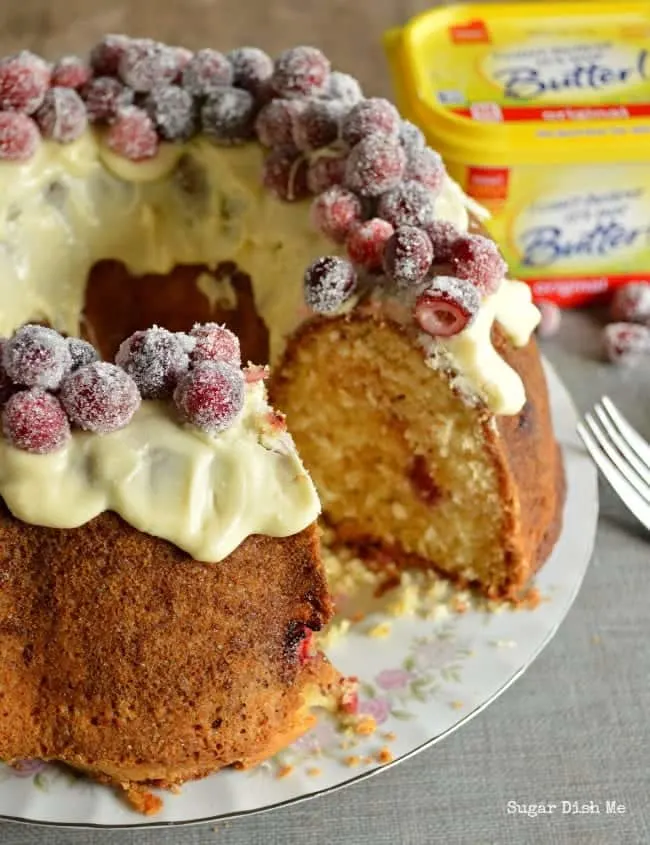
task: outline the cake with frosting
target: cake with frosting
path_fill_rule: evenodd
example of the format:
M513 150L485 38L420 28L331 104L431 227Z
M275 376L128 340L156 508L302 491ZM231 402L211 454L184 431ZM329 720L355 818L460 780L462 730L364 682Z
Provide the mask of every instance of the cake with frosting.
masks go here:
M0 727L0 759L33 756L62 759L112 781L176 783L226 765L258 760L305 727L305 688L330 689L339 677L320 656L304 659L304 642L332 613L314 535L318 498L279 416L265 403L263 371L239 361L273 365L268 393L286 417L336 537L357 547L377 566L434 568L495 596L516 596L551 550L561 523L564 474L549 415L546 384L533 334L540 317L526 285L511 279L496 247L481 231L482 212L449 177L439 156L386 99L364 96L356 80L336 70L318 48L296 46L273 59L257 48L191 51L147 40L107 35L86 58L66 57L52 64L26 51L0 61L0 268L3 428L0 462L2 525L0 643L5 669Z

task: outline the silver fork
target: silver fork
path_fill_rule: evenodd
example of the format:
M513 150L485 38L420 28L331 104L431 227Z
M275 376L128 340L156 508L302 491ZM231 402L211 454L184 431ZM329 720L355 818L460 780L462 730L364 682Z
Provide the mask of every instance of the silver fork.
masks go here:
M626 506L646 528L650 531L650 446L627 421L607 396L605 396L594 406L593 413L586 413L584 423L578 423L578 433L594 461L612 487Z

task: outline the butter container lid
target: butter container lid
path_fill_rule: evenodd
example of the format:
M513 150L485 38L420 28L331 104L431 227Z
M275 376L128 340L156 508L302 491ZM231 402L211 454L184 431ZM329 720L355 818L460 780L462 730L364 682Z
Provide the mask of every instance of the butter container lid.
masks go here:
M623 158L648 159L650 128L650 2L563 2L488 4L461 4L430 10L411 20L404 28L387 33L385 42L400 105L405 113L420 125L443 155L457 155L470 148L480 147L483 160L488 156L514 164L540 157L571 163L590 159L611 161Z

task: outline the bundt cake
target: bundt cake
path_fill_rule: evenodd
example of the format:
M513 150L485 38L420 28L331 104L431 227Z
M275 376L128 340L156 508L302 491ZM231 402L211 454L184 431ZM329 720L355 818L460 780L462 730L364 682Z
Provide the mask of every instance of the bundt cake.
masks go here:
M336 671L304 645L332 613L313 528L318 500L281 421L264 400L263 370L232 361L232 329L241 339L241 360L273 365L268 394L286 416L338 541L355 544L377 565L432 567L495 596L515 596L550 551L561 524L563 469L551 426L545 381L533 335L539 316L526 285L506 278L506 264L481 229L482 210L461 193L419 131L382 98L364 98L358 84L313 47L290 48L273 60L258 48L190 51L144 39L108 36L84 59L68 57L51 64L26 51L0 61L0 329L5 337L2 361L3 441L0 447L0 553L1 759L34 756L59 759L129 787L144 782L176 783L229 764L251 765L304 729L310 690L330 690L340 683Z

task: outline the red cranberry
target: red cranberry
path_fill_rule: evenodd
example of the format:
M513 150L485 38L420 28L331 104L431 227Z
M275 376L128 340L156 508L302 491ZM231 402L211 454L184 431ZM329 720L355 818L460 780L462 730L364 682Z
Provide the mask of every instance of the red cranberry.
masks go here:
M41 140L40 133L37 125L31 118L24 114L16 112L0 112L0 160L17 161L25 161L31 158L36 152Z
M44 137L60 143L69 143L80 137L86 129L88 121L85 104L78 93L71 88L61 87L53 87L47 91L43 103L34 116Z
M338 243L344 243L351 229L362 221L362 204L358 197L350 191L337 185L320 194L313 202L311 210L312 221L317 229Z
M122 342L115 358L116 364L129 374L137 386L143 399L162 399L171 395L179 379L189 368L190 362L187 354L177 336L165 329L154 327L145 331L138 331Z
M421 130L408 120L401 120L399 130L399 138L400 142L407 152L407 156L425 147L426 143L425 138Z
M191 356L192 364L198 364L213 361L220 361L236 367L241 366L241 356L239 338L224 326L213 323L195 324L189 335L196 341Z
M305 106L304 102L296 100L274 99L263 107L256 118L255 129L260 143L267 147L275 147L293 144L293 126L296 116Z
M153 122L144 110L134 106L130 106L120 110L116 118L110 127L106 136L106 142L109 148L122 157L134 161L138 161L153 158L157 153L159 144L158 137Z
M90 63L96 77L107 76L117 76L119 65L123 54L130 43L131 39L124 35L107 34L91 51L90 56Z
M343 137L352 147L371 135L379 134L395 140L398 136L401 120L396 108L388 100L381 98L369 98L357 103L348 114L343 123L342 132Z
M326 93L327 98L339 101L344 104L351 106L356 104L363 99L363 94L359 83L357 79L348 74L337 71L333 71L330 75Z
M383 265L387 274L400 286L409 286L421 282L426 276L431 266L433 255L433 250L428 236L422 229L412 226L405 225L398 228L387 242L383 258Z
M52 329L37 325L26 325L21 328L5 343L3 351L3 364L7 374L14 383L30 387L35 386L53 390L58 388L62 379L71 368L72 360L65 339Z
M561 322L561 309L555 303L549 302L540 302L537 305L541 315L540 321L537 327L537 333L539 337L546 338L554 336L559 330Z
M380 135L373 135L358 143L351 151L347 160L345 182L346 186L363 196L379 196L397 186L402 178L406 161L404 152L397 142Z
M243 47L231 51L227 56L233 71L233 77L232 84L236 86L247 90L257 96L273 75L273 60L263 51L255 47Z
M131 105L134 99L133 91L125 86L117 79L108 76L94 78L82 89L82 96L85 102L90 122L112 122L120 110Z
M650 355L650 328L645 326L633 323L617 322L606 326L604 330L604 345L607 358L614 363L622 365L635 365L642 359Z
M292 201L302 199L309 195L307 184L307 163L305 158L292 146L274 148L265 159L263 167L263 184L273 193L281 199Z
M66 341L72 362L71 370L74 371L87 364L93 363L99 360L99 354L93 345L86 341L79 338L71 337L66 339Z
M437 276L430 287L417 297L414 313L415 320L426 334L436 337L447 337L456 335L473 322L480 308L480 296L478 290L466 280L443 276Z
M194 52L184 47L176 46L171 48L174 52L177 71L173 81L177 85L182 85L182 74L194 55Z
M175 403L184 420L209 433L219 433L231 427L243 409L245 398L245 380L240 369L224 362L217 361L197 365L182 378L174 393Z
M180 141L187 140L194 134L196 127L194 103L193 99L187 91L175 85L168 85L153 89L147 97L144 106L158 133L161 138L168 141Z
M346 241L347 252L352 261L369 271L376 271L381 269L385 247L388 240L393 235L394 229L392 225L386 221L379 218L373 218L353 228Z
M427 147L423 148L409 151L407 155L407 161L404 173L405 179L412 180L423 184L434 194L440 193L446 173L442 159L438 153Z
M650 324L650 282L635 282L626 284L616 289L611 300L610 311L611 319L617 322L630 322Z
M127 44L119 60L118 71L121 80L136 92L149 92L155 87L173 82L178 73L177 57L174 49L149 39L134 39Z
M50 66L42 59L29 51L25 50L0 60L0 110L13 111L31 114L40 106L50 83L51 73Z
M248 91L232 87L223 87L212 92L201 109L201 119L203 132L216 143L223 145L230 145L244 142L254 137L254 125L256 110L256 105L253 97Z
M230 62L221 52L211 49L203 49L194 54L182 73L182 86L194 97L205 97L211 95L221 88L231 86L233 82L233 69Z
M312 263L305 273L304 282L305 303L313 310L319 313L330 313L335 311L351 296L356 286L357 279L353 265L348 260L334 256L327 256L318 259Z
M140 406L141 398L134 380L126 372L116 365L105 362L96 362L81 367L66 378L61 385L60 398L71 422L80 428L100 434L110 433L126 426Z
M397 186L380 197L377 209L378 215L389 222L395 227L405 225L422 227L434 220L434 200L429 190L419 183L414 181L404 181Z
M62 448L70 438L70 426L65 413L58 399L41 388L35 387L29 390L18 392L9 398L2 412L2 425L4 435L11 445L18 449L40 455L52 453Z
M85 60L77 56L67 56L60 59L53 67L51 79L51 85L61 87L76 89L80 89L90 80L92 73L90 66Z
M470 280L482 294L487 295L496 292L507 270L507 266L500 254L496 244L487 238L480 235L467 235L456 240L451 246L451 264L457 277Z
M307 96L316 96L327 90L330 72L330 62L322 52L316 48L307 46L300 46L284 51L275 62L271 83L274 90L280 97L293 98Z
M315 100L310 102L294 116L293 125L293 140L298 149L308 152L328 146L338 139L342 110L339 104L323 100Z
M423 226L432 243L435 263L443 263L451 260L451 250L452 244L462 236L460 231L452 224L443 220L435 220Z
M328 151L323 151L327 154L310 157L307 176L307 182L310 192L317 195L331 187L340 185L344 182L347 157L345 153L340 152L330 155Z

